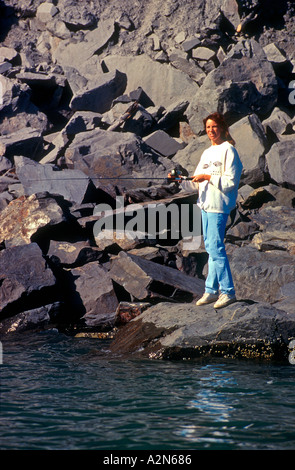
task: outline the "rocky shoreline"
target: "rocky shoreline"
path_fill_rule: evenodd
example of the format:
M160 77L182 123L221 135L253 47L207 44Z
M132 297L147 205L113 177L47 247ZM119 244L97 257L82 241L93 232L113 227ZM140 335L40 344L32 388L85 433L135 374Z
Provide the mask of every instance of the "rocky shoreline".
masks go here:
M13 334L54 327L67 334L113 338L110 348L116 354L130 353L152 358L175 359L209 356L286 360L289 353L288 345L295 336L295 155L294 45L295 27L294 9L290 3L234 0L201 1L167 1L164 6L157 0L124 2L102 1L87 2L71 0L47 1L0 1L1 40L0 57L0 337L6 340ZM158 209L193 207L197 196L166 180L168 172L177 167L186 176L193 172L204 149L210 144L202 129L202 118L217 109L226 115L244 166L236 209L230 215L226 235L226 246L236 287L238 302L219 311L210 306L196 308L195 301L202 295L207 269L207 255L202 244L190 248L183 233L173 231L172 222L163 229L159 221L154 234L137 232L132 239L116 227L103 237L99 235L106 210L111 209L110 219L118 218L130 227L135 210L146 218L151 208Z

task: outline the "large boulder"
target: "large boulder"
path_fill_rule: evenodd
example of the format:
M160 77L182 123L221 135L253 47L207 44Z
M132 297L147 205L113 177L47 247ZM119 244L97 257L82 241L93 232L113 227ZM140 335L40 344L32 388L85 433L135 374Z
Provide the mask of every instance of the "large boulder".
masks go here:
M210 72L205 79L202 85L191 101L187 110L187 114L190 125L196 134L200 134L203 130L203 118L216 110L224 114L230 124L249 114L255 113L260 117L266 116L273 108L277 102L278 92L278 87L277 80L272 65L267 59L262 49L254 40L249 40L249 42L243 45L239 44L231 51L231 56L226 58L218 67Z
M199 357L211 357L259 359L266 360L287 360L289 339L295 335L295 318L294 313L288 314L266 303L255 303L241 301L222 309L222 313L214 309L212 305L197 307L193 304L178 304L164 303L150 307L132 320L118 332L111 346L111 351L116 354L132 353L142 357L147 357L155 359L191 359Z
M274 144L266 155L266 159L269 173L271 177L276 183L281 184L285 184L292 189L295 189L295 167L294 144L295 140L293 136L288 136L288 140L283 140Z
M77 135L67 149L65 153L66 164L70 167L81 171L92 179L96 187L105 188L110 185L132 188L147 187L149 183L153 182L153 178L166 178L169 170L172 169L172 163L164 157L154 155L152 150L138 137L130 133L122 133L96 129L87 133L83 132ZM128 183L124 180L128 178Z
M86 33L82 41L76 41L72 39L67 39L63 41L60 41L58 47L53 52L53 59L63 67L67 66L76 68L78 71L82 71L82 76L86 70L87 74L87 63L93 56L97 52L108 42L115 32L115 26L113 18L105 21L100 21L95 29Z
M30 244L34 236L43 228L56 226L67 220L61 207L54 198L46 197L42 197L42 193L38 198L34 193L30 197L22 196L11 201L4 210L0 213L0 243L5 242L5 246L13 246Z
M23 186L25 195L29 196L30 195L43 192L47 192L50 194L59 195L69 202L81 203L87 199L87 195L91 193L91 183L88 177L82 171L73 169L67 169L60 171L55 171L55 166L48 164L43 165L28 158L17 156L16 155L15 160L16 173Z
M32 91L26 83L22 83L17 80L8 78L0 74L0 87L1 91L0 110L0 125L1 133L9 134L21 131L26 127L30 127L41 132L41 133L48 129L49 124L47 116L39 110L37 106L31 102L31 97Z
M109 327L113 326L118 302L113 285L112 280L107 270L96 262L90 262L83 266L77 267L71 271L74 279L75 288L81 299L85 312L82 318L87 326L98 327Z
M83 88L76 92L73 97L70 104L73 111L90 111L99 113L103 113L109 110L114 99L123 94L125 90L127 81L125 74L116 70L113 72L102 74L99 77L92 81L87 83L86 87Z
M140 85L155 105L162 105L166 108L177 101L182 100L190 100L195 94L199 87L188 75L176 69L170 65L158 63L145 56L139 56L135 57L127 56L105 56L104 61L105 65L110 72L116 69L126 74L128 79L126 91L127 93L138 88ZM160 81L154 79L160 76Z
M55 277L44 259L40 247L35 243L8 248L0 252L0 319L17 314L34 307L45 305L54 299L54 287L56 283Z
M248 184L259 183L265 181L265 154L268 149L268 144L262 123L256 114L251 114L241 119L230 127L230 132L236 143L236 147L243 165L242 182Z
M201 296L204 289L204 282L197 278L191 277L173 268L156 263L132 254L127 254L121 251L118 256L112 259L110 275L113 280L120 285L133 297L138 300L159 299L176 299L190 300L194 297Z

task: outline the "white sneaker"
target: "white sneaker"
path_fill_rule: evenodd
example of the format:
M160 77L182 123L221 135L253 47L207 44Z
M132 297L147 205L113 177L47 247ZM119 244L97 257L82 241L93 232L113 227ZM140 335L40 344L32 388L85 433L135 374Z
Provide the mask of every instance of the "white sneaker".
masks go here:
M217 294L205 293L203 295L196 303L197 306L208 304L215 302L218 298L218 296Z
M235 302L236 302L236 296L234 295L225 294L221 294L218 299L216 303L214 304L214 308L218 309L229 305Z

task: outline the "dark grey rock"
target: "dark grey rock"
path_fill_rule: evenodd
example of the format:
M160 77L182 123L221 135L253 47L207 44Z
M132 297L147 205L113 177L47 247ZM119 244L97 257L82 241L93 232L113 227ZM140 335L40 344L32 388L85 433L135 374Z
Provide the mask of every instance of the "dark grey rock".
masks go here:
M91 185L89 179L82 171L73 169L67 169L60 171L55 171L55 166L48 164L43 165L24 157L15 157L16 173L24 188L25 195L30 195L46 191L50 194L63 196L64 199L71 202L80 203L86 199L88 191Z
M142 357L147 357L155 359L192 359L198 357L207 357L240 358L269 360L280 359L287 360L289 338L295 335L295 318L294 313L288 314L266 303L254 303L241 301L219 310L215 310L212 305L198 307L193 304L179 304L163 303L149 308L126 325L117 335L111 347L112 352L119 353L132 353Z
M175 269L155 263L137 256L120 252L118 256L112 259L110 274L111 278L117 283L123 286L126 291L136 299L141 300L146 300L154 297L159 299L163 299L167 298L176 299L181 297L190 299L203 293L204 285L203 281L197 278L191 277Z
M27 245L11 247L0 252L0 277L1 281L0 290L0 317L2 319L12 314L16 314L29 309L33 307L33 304L39 302L39 306L48 303L49 297L54 298L54 288L56 281L55 277L42 255L41 249L35 242Z

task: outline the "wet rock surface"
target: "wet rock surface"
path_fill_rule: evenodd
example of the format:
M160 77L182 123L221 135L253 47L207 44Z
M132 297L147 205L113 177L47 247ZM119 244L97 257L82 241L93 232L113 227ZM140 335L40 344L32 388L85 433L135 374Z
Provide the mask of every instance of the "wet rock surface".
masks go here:
M96 333L114 336L112 352L139 354L153 358L176 359L211 355L285 360L288 342L295 336L295 243L294 232L295 182L293 149L295 141L294 66L295 12L291 2L233 0L171 1L96 1L56 0L52 2L3 0L0 5L0 335L6 335L32 328L56 327L71 334ZM151 236L146 225L150 207L194 207L197 194L186 194L179 184L166 181L167 173L176 166L185 175L192 174L203 152L210 144L203 131L203 117L217 110L225 113L244 167L236 207L229 217L226 235L226 246L236 287L238 302L217 312L212 306L196 307L195 302L202 294L207 270L207 255L202 243L191 245L181 231L171 238L173 226L171 218L163 232L160 222Z

